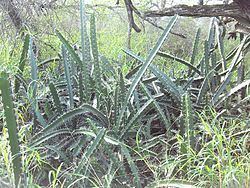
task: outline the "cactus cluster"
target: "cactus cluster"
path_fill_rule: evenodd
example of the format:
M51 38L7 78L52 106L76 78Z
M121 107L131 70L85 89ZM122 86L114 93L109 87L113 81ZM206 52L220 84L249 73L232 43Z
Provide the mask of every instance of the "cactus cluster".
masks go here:
M13 95L12 99L10 82L7 76L0 75L0 86L5 114L5 119L9 133L10 146L13 158L15 181L16 186L26 181L21 168L22 164L20 146L18 139L17 125L14 113L13 100L22 101L28 107L26 122L32 122L32 130L31 135L27 135L27 146L31 151L36 150L41 154L41 158L48 161L49 167L45 165L41 167L49 171L59 168L63 171L59 177L61 185L79 187L83 184L89 187L95 184L92 180L94 176L104 177L99 183L106 187L119 187L125 184L140 187L147 186L142 180L144 175L140 165L149 167L148 161L141 159L139 152L130 148L140 144L137 139L143 134L141 143L164 135L167 143L172 145L168 152L182 152L190 156L195 152L201 151L200 137L205 135L204 130L198 126L201 121L196 115L210 105L221 116L229 116L233 117L243 115L239 113L249 110L249 86L250 82L238 68L244 65L244 55L250 44L250 36L246 36L228 55L225 54L220 31L215 20L212 20L208 38L204 43L203 56L199 59L198 54L200 39L200 29L198 29L194 42L192 54L188 61L159 50L177 21L178 15L172 18L156 44L145 59L129 50L123 51L134 60L137 66L125 75L120 68L112 67L115 63L100 55L98 48L94 13L90 17L90 37L88 33L85 6L81 0L81 58L76 52L60 31L56 29L56 33L62 44L61 56L45 62L54 63L63 69L45 80L39 76L42 65L37 63L32 50L32 36L27 35L24 41L23 50L19 64L19 70L15 77ZM172 77L152 63L156 55L182 64L185 69L185 73L178 78ZM31 73L29 78L23 74L26 61L30 63ZM40 175L39 183L43 182L45 187L49 185L45 181L49 173ZM179 165L186 169L188 165L185 161ZM36 172L36 167L31 164L29 170ZM145 148L162 145L158 143L154 146L145 144ZM132 159L135 154L139 156L138 161ZM183 139L183 141L179 148L174 147ZM249 114L245 113L245 117L249 118Z

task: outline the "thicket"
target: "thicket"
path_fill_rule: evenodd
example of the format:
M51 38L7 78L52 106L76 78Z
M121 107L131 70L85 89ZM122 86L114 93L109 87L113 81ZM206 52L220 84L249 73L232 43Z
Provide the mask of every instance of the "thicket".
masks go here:
M124 63L117 60L111 60L98 52L95 15L86 15L85 6L81 0L80 12L81 24L80 51L76 52L72 45L59 30L54 31L61 43L61 50L57 57L38 62L34 53L33 36L26 34L17 73L13 75L7 70L1 71L0 86L4 117L2 123L1 143L0 186L41 187L159 187L167 186L180 187L187 185L195 187L249 187L249 158L249 86L250 82L244 59L250 44L250 35L246 37L226 55L223 39L216 19L211 20L208 38L201 44L201 29L198 29L193 42L191 55L188 61L162 51L162 44L165 49L169 45L164 43L172 29L178 21L178 15L171 19L156 43L144 58L137 52L125 49L126 59L132 65L124 72ZM156 56L175 62L172 66L152 63ZM175 66L181 66L183 71L176 74ZM90 21L88 30L87 16Z

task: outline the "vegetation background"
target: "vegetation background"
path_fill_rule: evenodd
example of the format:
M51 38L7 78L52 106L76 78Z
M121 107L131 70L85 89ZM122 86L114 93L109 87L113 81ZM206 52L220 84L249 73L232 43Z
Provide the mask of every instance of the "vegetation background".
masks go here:
M247 34L243 39L229 40L223 35L224 31L217 18L164 17L160 18L150 18L150 23L134 14L135 21L142 31L138 33L131 29L124 2L106 0L80 1L76 0L38 1L23 0L19 1L10 1L16 8L22 21L22 26L18 29L11 18L5 4L1 1L0 24L0 88L1 92L0 113L0 187L165 187L249 187L250 182L249 139L250 112L249 93L250 76L249 71L250 60L249 53L250 38ZM133 1L133 5L142 12L149 10L157 10L179 4L196 5L198 1ZM205 1L206 4L222 4L224 1ZM226 26L227 33L234 28L235 22Z

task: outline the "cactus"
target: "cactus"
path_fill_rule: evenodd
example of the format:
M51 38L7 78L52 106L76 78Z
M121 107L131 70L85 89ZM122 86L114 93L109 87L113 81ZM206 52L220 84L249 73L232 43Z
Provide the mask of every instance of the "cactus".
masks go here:
M10 148L11 148L12 160L14 175L15 183L15 187L18 187L22 171L22 165L21 158L20 147L18 139L17 124L15 118L14 107L11 92L11 87L6 75L2 75L1 77L0 75L0 90L2 94L2 99L4 110L4 114L7 127L9 136Z

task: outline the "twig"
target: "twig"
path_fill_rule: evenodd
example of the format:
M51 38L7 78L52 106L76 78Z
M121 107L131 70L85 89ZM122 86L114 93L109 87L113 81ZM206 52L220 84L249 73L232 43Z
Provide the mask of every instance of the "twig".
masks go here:
M126 6L127 12L128 17L130 26L131 27L137 32L141 32L141 30L137 25L134 20L133 13L133 5L131 0L124 0Z
M143 16L142 15L141 13L136 7L132 5L132 8L135 14L143 20L144 20L149 23L155 27L160 28L158 29L164 30L164 28L158 25L148 18ZM185 35L171 31L169 32L172 34L178 36L182 38L187 38Z

